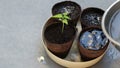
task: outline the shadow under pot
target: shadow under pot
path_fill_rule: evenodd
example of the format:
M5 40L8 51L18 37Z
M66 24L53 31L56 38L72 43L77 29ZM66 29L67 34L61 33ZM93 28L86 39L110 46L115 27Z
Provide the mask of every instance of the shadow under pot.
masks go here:
M92 7L91 8L87 8L82 11L80 19L82 27L83 28L89 27L90 26L94 26L92 27L96 26L101 28L101 23L102 17L104 13L105 12L101 9Z
M79 18L80 16L81 11L81 7L76 3L71 1L61 1L63 2L56 3L52 8L52 14L54 15L64 13L68 13L69 18L70 16L69 24L73 26L76 26Z
M50 18L45 25L43 31L43 38L44 42L48 49L49 50L55 55L60 58L65 58L69 52L70 49L72 45L74 39L76 35L76 28L71 26L67 25L64 24L64 29L63 27L63 23L57 19L51 18Z
M79 36L78 41L78 45L77 43L79 51L81 56L81 58L83 61L87 61L92 60L102 55L106 50L108 46L109 42L109 41L106 37L102 31L99 27L88 27L90 28L86 28L82 30Z

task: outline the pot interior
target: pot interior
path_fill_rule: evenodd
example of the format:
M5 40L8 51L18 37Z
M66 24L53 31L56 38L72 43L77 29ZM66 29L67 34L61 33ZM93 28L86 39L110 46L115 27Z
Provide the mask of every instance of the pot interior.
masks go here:
M68 1L62 1L64 2L60 2L54 5L52 9L52 13L53 15L61 13L68 12L69 13L69 17L72 19L75 19L80 16L81 8L76 2Z
M105 12L102 23L104 24L102 24L103 30L104 33L105 31L105 34L110 40L111 41L115 44L120 45L120 22L119 24L120 20L120 1L118 1L116 2L110 6L106 12Z
M101 9L93 7L85 9L84 9L81 15L81 21L83 25L88 26L100 26L101 24L101 20L104 13L105 12Z

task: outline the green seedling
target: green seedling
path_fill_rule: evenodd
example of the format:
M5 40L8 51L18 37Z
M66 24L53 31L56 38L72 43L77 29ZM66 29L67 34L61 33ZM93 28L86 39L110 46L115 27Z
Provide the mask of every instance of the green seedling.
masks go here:
M70 20L70 17L67 15L70 13L64 12L66 13L57 14L51 17L54 18L58 18L63 24L62 29L62 33L64 29L64 25L68 25L68 20Z

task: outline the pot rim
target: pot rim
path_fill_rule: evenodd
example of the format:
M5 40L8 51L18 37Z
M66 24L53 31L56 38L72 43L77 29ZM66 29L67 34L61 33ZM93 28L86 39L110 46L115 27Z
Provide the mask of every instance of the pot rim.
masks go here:
M116 1L111 5L109 7L105 12L102 19L101 26L104 33L109 40L115 44L115 45L120 46L120 43L119 43L112 38L108 33L106 30L105 25L105 21L106 17L109 12L116 4L120 2L119 0Z
M103 54L96 58L92 60L86 61L84 61L76 62L63 59L60 58L56 56L48 50L48 49L43 42L44 46L43 44L45 51L46 51L48 56L55 62L62 66L67 67L89 67L95 64L101 60L104 55L107 51L108 47ZM87 64L87 65L86 66L86 64Z

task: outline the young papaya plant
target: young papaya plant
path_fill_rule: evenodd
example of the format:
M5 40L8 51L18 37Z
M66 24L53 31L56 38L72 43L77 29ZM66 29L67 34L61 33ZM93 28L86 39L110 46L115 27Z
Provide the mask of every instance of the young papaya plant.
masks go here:
M66 12L65 13L57 14L51 17L53 18L57 18L63 23L62 28L62 33L64 29L64 25L68 25L68 20L70 20L70 17L67 15L70 13Z

